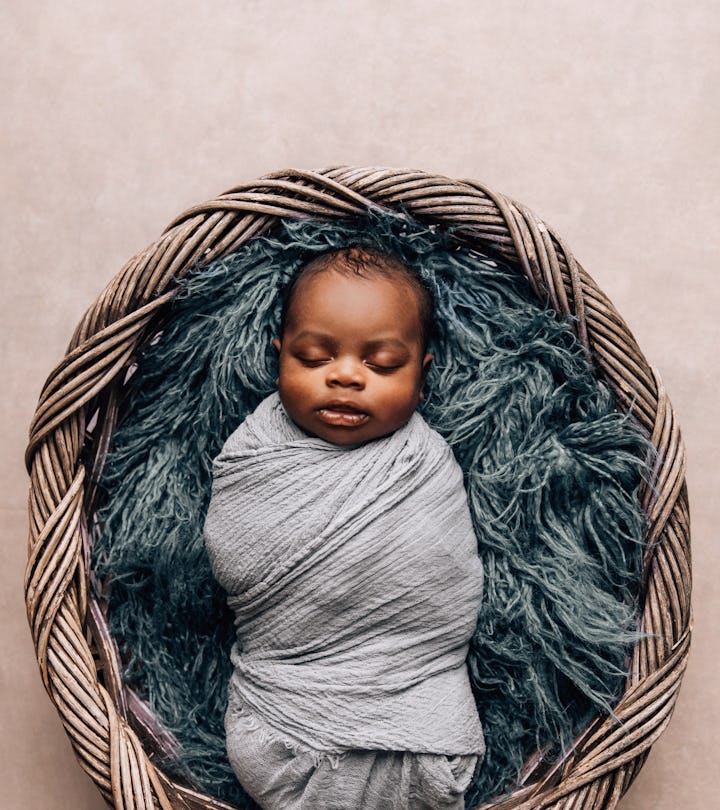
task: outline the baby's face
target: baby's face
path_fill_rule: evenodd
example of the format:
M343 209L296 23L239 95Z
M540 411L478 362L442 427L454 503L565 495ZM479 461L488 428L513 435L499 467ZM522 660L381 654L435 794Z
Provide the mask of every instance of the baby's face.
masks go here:
M363 443L392 433L408 421L417 405L431 355L425 354L422 344L418 296L406 281L379 276L364 278L327 269L300 282L287 317L284 336L274 343L280 354L279 394L286 410L293 421L308 433L338 445Z

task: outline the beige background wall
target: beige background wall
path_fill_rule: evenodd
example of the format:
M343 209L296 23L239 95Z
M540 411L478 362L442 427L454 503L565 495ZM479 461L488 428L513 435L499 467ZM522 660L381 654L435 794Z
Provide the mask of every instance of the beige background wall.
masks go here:
M58 359L81 313L128 257L154 239L175 214L241 181L284 167L312 168L337 163L407 166L477 180L528 204L558 230L625 317L673 397L687 443L693 524L696 624L692 656L675 716L622 805L625 810L714 807L720 790L717 755L720 703L716 675L720 599L714 585L718 575L718 348L719 166L720 6L715 0L636 2L423 1L366 2L217 0L213 3L127 0L22 3L5 1L0 9L2 215L0 219L2 282L1 511L4 563L0 568L0 808L101 808L102 801L76 763L37 674L21 593L25 554L27 481L21 461L27 428L42 381Z

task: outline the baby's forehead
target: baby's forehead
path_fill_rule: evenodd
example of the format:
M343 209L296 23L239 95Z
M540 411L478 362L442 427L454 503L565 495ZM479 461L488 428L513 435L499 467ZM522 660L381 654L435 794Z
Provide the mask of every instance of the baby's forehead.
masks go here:
M401 313L405 319L409 314L416 322L417 329L421 329L421 306L417 292L409 280L402 275L393 273L371 273L362 275L352 272L347 272L345 268L330 265L320 270L297 280L293 293L293 297L286 313L286 319L296 321L304 315L312 314L314 310L323 308L331 297L334 304L351 310L355 309L359 300L363 300L370 291L373 297L382 301L384 314L391 319L397 318Z

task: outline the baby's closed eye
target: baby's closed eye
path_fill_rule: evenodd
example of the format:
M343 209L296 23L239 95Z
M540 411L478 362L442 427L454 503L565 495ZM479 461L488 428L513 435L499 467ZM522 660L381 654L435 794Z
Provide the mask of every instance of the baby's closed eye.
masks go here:
M366 365L374 371L378 373L390 373L397 370L401 368L405 364L382 364L370 362L366 362Z
M332 358L325 356L321 357L309 356L298 356L297 359L304 365L311 368L319 366L330 361Z

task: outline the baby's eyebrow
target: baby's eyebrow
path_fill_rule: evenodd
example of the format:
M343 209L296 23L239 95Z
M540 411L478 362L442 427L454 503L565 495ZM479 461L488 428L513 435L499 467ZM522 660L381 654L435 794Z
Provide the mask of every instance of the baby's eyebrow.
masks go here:
M387 338L382 337L380 338L376 338L364 344L364 348L368 350L391 347L392 348L396 348L407 351L407 347L406 343L396 338L387 337Z
M370 351L385 348L396 348L406 352L408 348L406 343L398 338L387 336L379 336L363 343L362 346L365 351ZM337 345L337 339L332 335L313 330L304 330L293 336L292 341L295 342L310 339L319 341L329 345Z
M314 339L330 343L335 343L334 338L330 335L325 333L309 330L304 330L293 337L294 341L306 339Z

